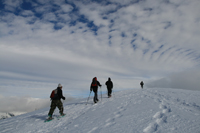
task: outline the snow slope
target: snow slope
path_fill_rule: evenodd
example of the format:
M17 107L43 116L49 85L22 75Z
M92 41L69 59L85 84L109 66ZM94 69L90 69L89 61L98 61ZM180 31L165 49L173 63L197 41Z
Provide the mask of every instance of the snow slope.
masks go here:
M103 95L102 101L94 105L92 101L93 94L90 98L88 105L86 105L87 97L86 99L76 100L66 103L64 105L66 116L60 119L55 119L51 122L43 123L48 114L49 108L46 108L29 113L14 117L3 120L0 121L0 133L61 133L144 133L154 133L152 132L161 133L200 133L200 91L194 91L175 89L134 89L132 90L123 91L119 92L115 92L111 99L106 97L108 96ZM58 109L55 109L54 117L58 115ZM101 97L99 94L99 98L101 101Z

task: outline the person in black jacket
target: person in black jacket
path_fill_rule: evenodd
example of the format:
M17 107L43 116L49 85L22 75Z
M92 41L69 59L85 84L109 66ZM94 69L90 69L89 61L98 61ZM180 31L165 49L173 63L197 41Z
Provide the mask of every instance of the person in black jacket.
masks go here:
M47 119L52 119L52 116L54 111L56 107L58 107L60 115L62 116L66 115L62 112L64 111L63 107L63 103L62 103L61 99L65 100L65 98L62 93L62 85L60 84L58 84L58 86L56 90L57 90L57 93L55 98L53 98L51 104L50 109L48 114L49 118Z
M143 86L144 84L142 80L140 83L142 90L143 88Z
M93 99L95 104L96 103L99 101L98 98L98 86L102 87L100 86L102 86L99 82L99 80L98 82L96 77L94 77L91 84L90 88L91 89L89 90L94 92L94 99Z
M113 87L113 82L112 84L111 78L108 78L108 80L105 84L107 87L108 94L108 98L112 97L111 96L112 91Z

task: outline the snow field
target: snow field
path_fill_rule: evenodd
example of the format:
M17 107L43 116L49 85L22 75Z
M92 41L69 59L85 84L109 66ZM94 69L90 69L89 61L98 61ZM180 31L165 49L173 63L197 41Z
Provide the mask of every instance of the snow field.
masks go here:
M29 113L0 121L0 133L24 133L22 132L31 133L78 133L149 133L200 133L200 101L199 99L200 95L200 91L192 91L172 89L135 89L131 90L123 91L119 92L115 92L111 98L107 98L107 96L103 94L102 100L96 104L93 104L93 95L92 93L87 105L86 104L87 98L75 100L64 104L64 111L67 115L59 120L55 119L50 122L44 123L44 121L47 117L48 112L50 108L45 108L40 110ZM57 108L54 113L55 118L59 113ZM101 100L101 96L99 94L99 100Z

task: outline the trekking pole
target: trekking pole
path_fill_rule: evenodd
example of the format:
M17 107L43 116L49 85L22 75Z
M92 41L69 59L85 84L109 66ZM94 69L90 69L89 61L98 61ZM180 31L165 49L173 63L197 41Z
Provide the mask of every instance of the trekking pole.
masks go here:
M86 106L90 97L91 92L91 90L88 98L86 104Z
M102 88L101 90L101 102L102 100ZM100 88L101 88L101 87L100 86Z

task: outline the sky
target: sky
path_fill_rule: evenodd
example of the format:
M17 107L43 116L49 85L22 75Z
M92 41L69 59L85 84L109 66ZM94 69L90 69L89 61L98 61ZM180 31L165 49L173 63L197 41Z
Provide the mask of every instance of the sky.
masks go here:
M45 99L49 98L51 91L57 87L58 83L63 84L63 92L65 96L80 97L87 97L89 93L89 88L93 77L96 77L103 86L101 91L106 92L105 83L110 76L114 84L114 89L119 90L135 88L140 88L139 83L143 80L146 87L159 87L182 88L195 90L199 90L200 68L200 13L200 0L194 0L189 1L185 0L100 0L0 0L0 88L0 98L19 97L41 98Z

